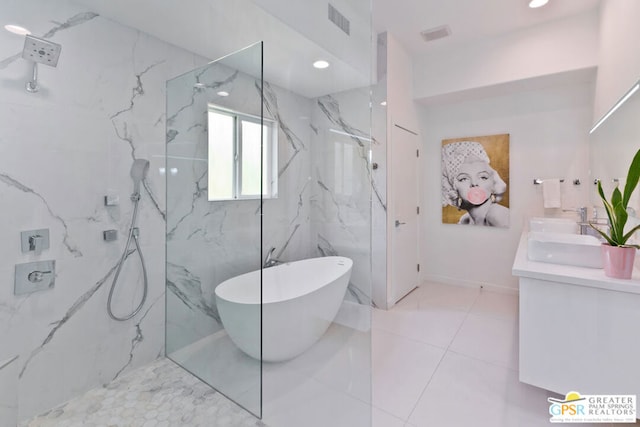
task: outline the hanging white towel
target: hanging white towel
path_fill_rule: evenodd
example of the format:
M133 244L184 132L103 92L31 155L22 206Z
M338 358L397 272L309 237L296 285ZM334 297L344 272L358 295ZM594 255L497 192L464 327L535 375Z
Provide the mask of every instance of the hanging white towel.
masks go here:
M544 208L561 208L561 193L560 180L556 178L551 179L544 179L542 183L543 197Z

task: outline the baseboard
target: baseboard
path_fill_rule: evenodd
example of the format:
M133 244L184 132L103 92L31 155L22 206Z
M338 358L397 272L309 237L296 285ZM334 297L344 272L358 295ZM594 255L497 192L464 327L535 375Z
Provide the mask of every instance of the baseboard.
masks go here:
M427 282L433 282L448 285L485 289L489 291L514 295L518 295L519 291L517 288L509 287L491 283L469 280L467 280L445 276L424 274L422 283Z

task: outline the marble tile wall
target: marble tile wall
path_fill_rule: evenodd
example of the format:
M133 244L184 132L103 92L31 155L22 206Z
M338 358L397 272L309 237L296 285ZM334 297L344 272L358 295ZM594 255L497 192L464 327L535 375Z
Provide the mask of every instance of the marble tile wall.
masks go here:
M0 425L10 426L100 384L107 383L131 368L148 363L164 353L164 271L165 199L164 177L160 174L165 152L165 80L205 63L204 59L80 8L70 1L25 0L0 2L0 17L30 28L33 34L63 45L57 68L39 66L40 92L28 93L24 88L32 72L27 62L20 57L25 37L0 31L0 199L2 203L0 222L0 356ZM113 271L122 252L132 211L130 167L135 158L150 159L151 167L141 197L139 219L141 245L149 273L149 295L141 312L130 321L119 323L108 318L106 304ZM22 296L13 294L14 265L39 260L56 260L55 288ZM115 293L115 311L123 314L137 305L142 283L137 259L133 258L126 263L119 280L120 291ZM21 253L19 231L49 228L51 246L40 255ZM102 230L117 229L120 237L116 242L103 242ZM118 196L121 204L106 209L102 199L107 194Z
M372 224L371 231L371 254L372 272L371 285L373 305L378 308L387 309L387 206L388 202L387 195L387 110L386 106L387 92L386 76L372 87L371 100L371 127L372 143L371 147L372 157L372 199L371 220Z
M313 155L312 172L315 183L311 194L312 213L312 240L319 255L338 255L350 257L354 262L348 294L349 300L368 305L372 299L371 284L372 278L371 255L372 203L379 208L385 205L384 193L373 179L371 164L372 145L379 143L371 137L370 88L360 88L339 93L323 96L314 100L314 108L312 114L312 130Z

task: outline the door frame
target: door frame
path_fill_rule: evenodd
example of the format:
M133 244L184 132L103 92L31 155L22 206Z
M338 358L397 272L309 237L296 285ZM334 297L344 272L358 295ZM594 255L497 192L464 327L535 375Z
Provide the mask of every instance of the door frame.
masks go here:
M386 281L386 309L391 309L395 304L393 292L393 280L394 274L393 263L394 255L393 248L396 216L395 207L395 195L393 190L394 178L393 162L394 150L394 146L392 138L394 127L412 134L418 138L416 150L420 153L420 136L419 132L412 130L410 126L405 126L396 122L392 117L389 121L387 144L387 207L386 234L387 238L386 247L386 270L387 274ZM420 257L420 252L421 220L422 208L420 205L420 155L416 155L416 206L419 210L416 226L417 239L416 252L416 257L419 265ZM417 272L418 280L417 286L420 280L420 271Z

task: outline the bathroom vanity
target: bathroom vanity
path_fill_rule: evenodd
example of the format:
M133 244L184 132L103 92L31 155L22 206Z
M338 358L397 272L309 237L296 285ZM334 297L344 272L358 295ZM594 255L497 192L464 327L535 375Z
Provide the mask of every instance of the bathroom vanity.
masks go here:
M529 260L527 255L528 231L522 235L513 265L513 274L519 277L519 378L522 382L563 394L574 391L584 394L634 394L640 396L640 271L636 266L631 280L612 279L605 276L603 269L546 263Z

